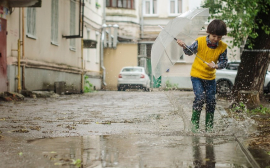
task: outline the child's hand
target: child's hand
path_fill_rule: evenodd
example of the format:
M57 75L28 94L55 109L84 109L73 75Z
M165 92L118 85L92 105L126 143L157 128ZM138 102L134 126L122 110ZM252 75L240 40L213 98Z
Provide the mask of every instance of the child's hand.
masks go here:
M178 45L184 48L185 50L186 46L185 48L186 44L184 42L178 39L177 40Z
M207 64L209 67L215 69L213 68L217 68L215 63L213 61Z

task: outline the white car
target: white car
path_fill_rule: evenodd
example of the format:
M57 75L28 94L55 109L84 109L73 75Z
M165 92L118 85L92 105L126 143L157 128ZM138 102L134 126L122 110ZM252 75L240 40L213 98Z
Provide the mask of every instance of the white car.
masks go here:
M117 85L118 91L124 91L127 89L144 89L145 91L149 91L150 89L150 80L149 76L145 73L145 69L142 67L134 66L130 66L128 67L124 67L122 68L118 77L118 83Z
M226 94L230 93L235 81L235 79L240 62L228 62L226 68L219 70L216 71L216 75L217 93L222 94ZM269 93L270 91L270 73L267 71L264 84L264 93Z

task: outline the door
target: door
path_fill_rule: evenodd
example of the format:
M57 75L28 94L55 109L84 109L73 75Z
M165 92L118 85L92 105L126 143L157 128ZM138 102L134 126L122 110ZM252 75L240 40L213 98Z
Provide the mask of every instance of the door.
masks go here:
M6 92L7 90L7 86L8 82L7 77L7 62L6 45L7 40L6 25L6 19L0 18L0 93L2 92Z

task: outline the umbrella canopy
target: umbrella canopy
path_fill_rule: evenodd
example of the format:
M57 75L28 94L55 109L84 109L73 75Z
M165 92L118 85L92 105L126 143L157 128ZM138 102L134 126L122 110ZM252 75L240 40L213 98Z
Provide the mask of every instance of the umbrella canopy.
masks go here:
M155 78L158 78L172 66L177 62L184 53L183 48L179 46L175 40L175 38L184 41L188 45L192 43L198 37L198 33L205 24L208 18L209 14L209 8L201 8L199 9L192 10L184 13L170 21L165 27L159 34L152 47L151 52L151 57L152 71Z

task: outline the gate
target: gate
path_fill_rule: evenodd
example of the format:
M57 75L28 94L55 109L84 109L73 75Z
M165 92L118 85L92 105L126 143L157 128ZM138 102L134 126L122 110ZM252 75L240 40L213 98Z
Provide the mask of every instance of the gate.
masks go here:
M6 19L0 18L0 93L2 92L6 92L7 90L7 83L8 85L7 76L7 62L6 45L7 40L6 25Z

